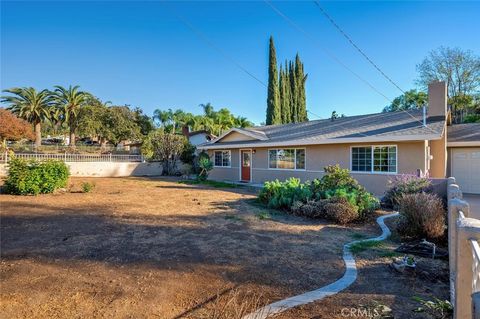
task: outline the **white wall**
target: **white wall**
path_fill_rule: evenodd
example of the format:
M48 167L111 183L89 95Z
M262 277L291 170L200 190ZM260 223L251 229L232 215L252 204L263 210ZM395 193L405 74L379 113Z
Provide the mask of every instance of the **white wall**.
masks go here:
M133 176L154 176L162 174L162 166L160 162L146 163L113 162L66 162L70 169L71 176L96 177L110 177ZM0 164L0 176L6 176L6 164Z

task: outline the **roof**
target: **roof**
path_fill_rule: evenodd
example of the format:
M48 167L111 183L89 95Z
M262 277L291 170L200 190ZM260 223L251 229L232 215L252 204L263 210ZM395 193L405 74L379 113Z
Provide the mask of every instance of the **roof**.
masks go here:
M206 130L196 130L198 131L193 131L188 133L188 136L193 136L201 134L204 134L210 136L214 138L216 137L215 135L211 134Z
M421 140L430 140L439 139L443 134L446 119L439 117L428 117L426 126L422 126L422 109L406 112L402 111L354 116L339 118L332 121L331 119L315 120L306 122L277 125L260 126L244 129L232 129L213 141L200 145L199 148L206 149L218 149L224 147L235 148L301 145L370 142ZM250 137L259 136L254 140L221 142L222 138L233 131L241 133L247 130Z
M447 134L447 146L480 146L480 123L469 123L467 124L456 124L448 127Z

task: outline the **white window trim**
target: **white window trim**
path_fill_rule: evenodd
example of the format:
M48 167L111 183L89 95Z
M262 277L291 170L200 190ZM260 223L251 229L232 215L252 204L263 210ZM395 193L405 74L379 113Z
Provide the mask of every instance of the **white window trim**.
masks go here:
M398 174L398 145L393 144L391 145L360 145L350 146L350 171L351 173L360 174L368 174L389 175L393 175ZM395 168L395 172L388 172L374 171L374 148L379 148L381 147L395 147L396 150L395 155L395 164L396 162ZM353 148L361 148L363 147L370 147L371 149L371 170L369 171L353 171L352 166L353 168L353 160L352 158Z
M285 147L281 148L274 148L268 149L267 154L267 164L268 170L290 171L306 171L307 163L307 155L306 148L290 147ZM270 151L273 150L278 151L284 149L282 150L291 149L295 150L294 155L294 160L295 168L291 169L292 168L270 168ZM297 163L296 158L297 154L296 150L304 150L305 157L305 161L304 168L302 169L297 169L296 166ZM277 162L278 160L278 152L277 154Z
M231 154L231 150L215 150L213 153L213 159L214 167L217 168L231 168L232 157ZM228 152L230 156L230 164L227 166L217 166L215 162L215 153L217 152ZM222 155L222 165L223 163L223 153Z

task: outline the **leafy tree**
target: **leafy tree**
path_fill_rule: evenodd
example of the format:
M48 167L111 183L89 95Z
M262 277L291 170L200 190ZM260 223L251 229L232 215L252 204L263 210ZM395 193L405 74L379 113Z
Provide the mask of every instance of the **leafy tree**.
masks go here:
M480 57L467 50L463 50L459 48L439 47L438 49L431 51L427 57L417 67L420 76L416 82L424 88L426 88L430 82L437 80L446 81L448 86L448 91L449 103L452 107L452 114L455 122L461 122L466 115L471 114L479 114L476 110L476 103L474 103L475 95L479 92L480 84Z
M128 106L113 106L108 108L105 114L103 119L105 128L104 130L106 139L116 146L122 141L129 140L134 140L139 139L141 135L140 131L140 127L136 124L136 116L135 112L131 111Z
M425 92L421 91L417 91L416 89L412 89L399 96L394 99L390 105L386 106L383 110L383 112L391 112L401 110L408 110L420 108L424 106L428 103L428 96Z
M268 80L267 105L267 109L266 120L267 125L276 124L281 124L281 118L280 99L278 77L276 56L276 52L274 44L273 37L271 36L269 41L269 57Z
M29 139L33 140L35 137L33 133L31 124L24 120L17 117L11 112L3 108L0 108L0 138L2 141L2 148L5 149L7 140L19 140L23 138Z
M209 172L213 169L213 163L208 156L209 155L204 156L203 157L201 153L199 160L199 169L200 169L197 179L201 181L205 181L208 177Z
M176 164L184 148L185 138L184 136L166 132L164 129L160 128L148 134L148 136L144 139L141 150L143 155L149 159L162 161L163 167L163 175L173 175L175 172Z
M32 87L25 87L21 88L13 88L2 91L12 95L3 96L1 102L8 104L8 109L12 111L12 113L34 125L35 135L35 147L41 147L41 126L43 121L48 121L52 114L51 110L52 102L51 93L47 90L43 90L38 92Z
M55 103L58 109L60 109L62 113L63 119L67 124L69 128L70 142L71 146L75 147L76 135L75 135L78 124L78 116L79 112L82 107L86 106L89 98L91 98L91 94L79 90L79 85L75 86L70 86L67 88L60 86L56 86L53 94Z
M152 131L155 129L153 121L148 115L144 114L142 109L138 107L137 107L133 110L135 114L135 121L138 126L139 126L141 134L143 135L147 135Z
M416 67L419 73L419 77L417 83L423 87L426 88L430 82L437 80L442 81L446 81L448 86L448 95L451 97L462 95L470 95L476 93L480 86L480 57L475 55L470 51L458 48L442 47L435 50L431 51L427 57Z

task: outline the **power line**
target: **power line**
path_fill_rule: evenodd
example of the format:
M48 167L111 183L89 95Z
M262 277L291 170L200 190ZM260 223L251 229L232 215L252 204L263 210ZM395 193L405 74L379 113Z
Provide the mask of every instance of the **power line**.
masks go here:
M354 71L338 58L330 51L322 46L318 45L318 46L324 53L351 73L361 81L363 82L378 94L385 98L388 102L392 103L392 100L385 95L372 84ZM302 33L308 38L316 42L318 42L317 38L314 37L307 32L287 16L276 7L268 0L263 1L276 13L290 24L296 29Z
M313 0L314 3L319 9L322 13L330 22L347 40L373 67L384 77L394 86L404 94L405 94L405 91L400 88L385 72L381 70L379 66L370 59L364 51L360 49L350 37L333 19L320 5L318 0Z
M391 103L394 103L387 96L382 93L369 82L362 77L351 69L328 50L320 46L319 46L325 53L353 74L359 79L365 83L371 88L379 94L383 96L385 99ZM287 16L284 14L269 1L265 0L263 1L272 8L275 12L289 23L295 28L306 36L313 41L317 41L317 38L312 36ZM414 116L406 110L400 110L407 114L413 119L418 122L423 126L424 126L423 122L419 120ZM428 126L426 126L431 132L438 133Z

